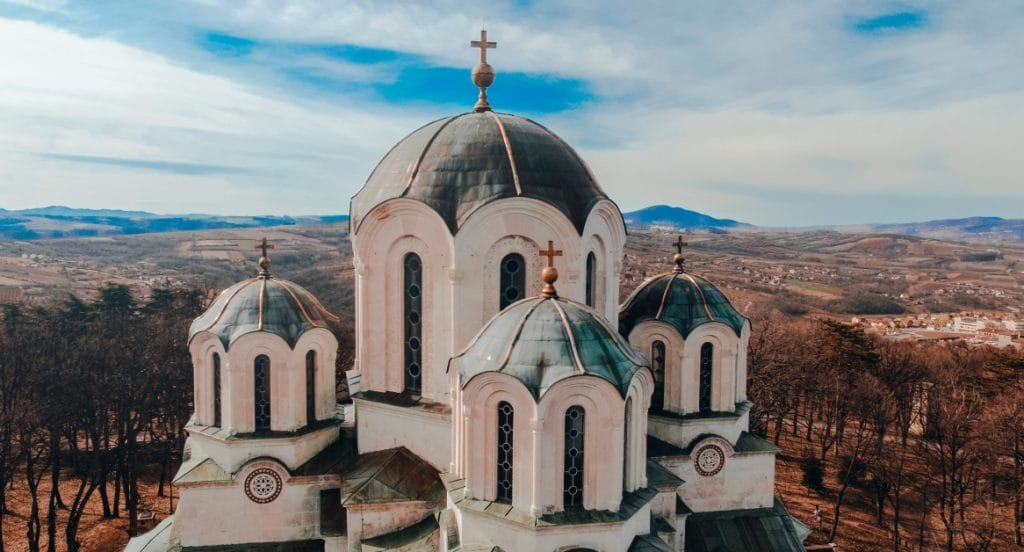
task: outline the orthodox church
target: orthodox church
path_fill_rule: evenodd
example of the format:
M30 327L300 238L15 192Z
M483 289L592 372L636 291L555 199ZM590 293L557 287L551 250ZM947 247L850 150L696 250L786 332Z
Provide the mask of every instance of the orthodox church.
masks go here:
M486 95L495 75L485 56L494 45L484 34L471 44L480 49L480 61L471 74L480 94L473 111L431 122L405 137L384 156L349 206L356 279L356 361L348 375L353 404L347 408L335 402L336 339L327 326L335 318L307 290L272 273L265 240L257 275L226 289L192 325L187 340L194 366L194 407L181 467L173 480L180 492L179 509L153 530L130 541L127 551L604 551L800 551L808 529L790 516L774 494L775 446L748 432L747 353L750 325L712 283L685 270L681 253L672 269L641 284L620 307L617 300L626 232L620 211L576 152L562 139L533 120L493 111Z

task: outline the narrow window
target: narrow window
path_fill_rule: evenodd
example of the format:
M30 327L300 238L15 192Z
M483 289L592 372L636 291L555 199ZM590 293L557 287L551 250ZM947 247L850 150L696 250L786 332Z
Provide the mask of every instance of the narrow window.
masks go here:
M700 355L700 385L699 408L701 413L707 413L712 411L712 392L713 370L713 346L710 342L706 342L701 346Z
M623 470L623 487L628 489L629 475L629 469L631 465L632 451L631 452L630 442L632 415L632 397L628 397L625 404L624 423Z
M565 447L563 493L563 502L564 508L583 507L584 479L584 441L585 413L583 408L579 406L572 406L565 413Z
M664 388L666 347L663 341L657 340L652 343L651 352L651 356L652 370L655 386L652 398L652 408L656 410L662 410L664 407L664 398L665 392Z
M255 428L255 432L268 432L271 428L271 392L270 369L270 359L265 355L258 355L254 362L254 390L255 394L254 398Z
M306 368L305 372L306 382L306 411L307 425L313 424L316 420L316 355L314 350L309 350L306 356Z
M405 256L404 263L404 316L405 320L404 361L405 370L404 387L406 391L418 394L422 388L422 288L422 264L419 256L414 253L410 253Z
M500 310L504 309L508 306L525 297L525 262L523 257L515 252L504 257L501 262L500 285L500 296L499 298Z
M221 417L221 363L219 353L213 353L212 361L213 367L213 407L214 411L213 416L213 426L220 427L222 422Z
M497 501L507 503L512 501L513 461L514 412L511 404L503 401L499 403L497 414Z
M590 252L587 257L586 262L586 280L585 284L586 288L585 295L585 301L588 306L595 307L596 299L596 258L594 253Z

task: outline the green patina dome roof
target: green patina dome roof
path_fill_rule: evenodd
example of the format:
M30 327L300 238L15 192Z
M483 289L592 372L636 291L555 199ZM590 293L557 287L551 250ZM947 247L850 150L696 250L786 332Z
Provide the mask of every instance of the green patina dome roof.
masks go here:
M510 375L521 381L538 400L552 385L566 378L581 375L596 376L609 382L625 397L635 372L649 365L645 358L636 351L593 310L579 303L559 298L534 297L515 303L491 319L466 350L452 360L464 383L479 373L496 371Z
M226 349L241 336L253 332L261 331L275 334L283 338L292 348L303 333L315 327L326 328L329 321L338 321L337 317L332 314L308 291L295 283L268 275L251 278L236 284L223 291L206 311L192 322L189 332L189 342L200 332L212 332L220 338Z
M561 210L581 233L592 207L601 199L607 198L582 160L568 144L542 125L522 117L485 111L463 114L434 121L413 132L398 143L378 164L363 187L352 199L350 209L351 227L354 232L373 208L388 200L403 197L423 202L437 212L454 235L474 212L487 203L505 198L524 197L540 200Z
M656 320L670 324L677 329L684 339L697 327L705 323L719 322L731 327L739 337L746 319L736 311L721 291L705 279L685 272L671 272L650 278L633 292L620 309L619 330L627 337L634 327L645 321Z

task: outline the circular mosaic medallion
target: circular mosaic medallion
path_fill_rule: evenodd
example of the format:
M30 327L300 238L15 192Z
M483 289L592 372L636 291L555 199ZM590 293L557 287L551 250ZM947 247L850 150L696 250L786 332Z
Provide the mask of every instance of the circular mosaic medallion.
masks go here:
M280 477L274 470L267 468L258 468L249 474L245 481L245 492L249 499L256 503L263 504L271 502L279 496L282 488L282 481Z
M725 461L725 454L719 446L711 444L707 444L698 449L694 457L694 465L697 472L703 476L714 476L723 468Z

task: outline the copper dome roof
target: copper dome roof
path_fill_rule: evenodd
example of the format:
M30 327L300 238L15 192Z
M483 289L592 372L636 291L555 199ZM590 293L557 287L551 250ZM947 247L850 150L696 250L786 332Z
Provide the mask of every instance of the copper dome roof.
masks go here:
M627 341L608 325L599 313L581 304L561 298L540 296L519 301L493 317L467 348L453 360L453 367L459 371L464 383L477 374L494 371L505 373L521 381L537 399L552 386L563 379L580 375L596 376L609 382L625 397L635 372L650 365Z
M720 322L732 328L738 336L741 334L745 318L736 311L721 291L704 278L680 271L662 274L649 279L640 285L629 297L620 309L619 326L620 332L627 336L634 327L644 321L653 320L663 321L675 327L684 339L697 327L705 323Z
M454 235L476 210L490 202L510 197L528 197L548 203L563 212L581 233L590 211L599 200L607 198L583 161L569 145L545 127L528 119L512 115L485 111L462 114L434 121L413 132L393 147L372 172L363 188L352 198L350 209L352 231L357 232L362 221L373 208L388 200L403 197L423 202L437 212Z
M261 331L276 334L285 340L290 347L294 347L299 337L305 332L316 327L326 328L329 321L338 321L337 317L324 308L313 294L295 283L267 275L247 279L224 290L207 310L192 322L189 331L189 343L200 332L212 332L218 336L226 349L241 336L253 332Z

